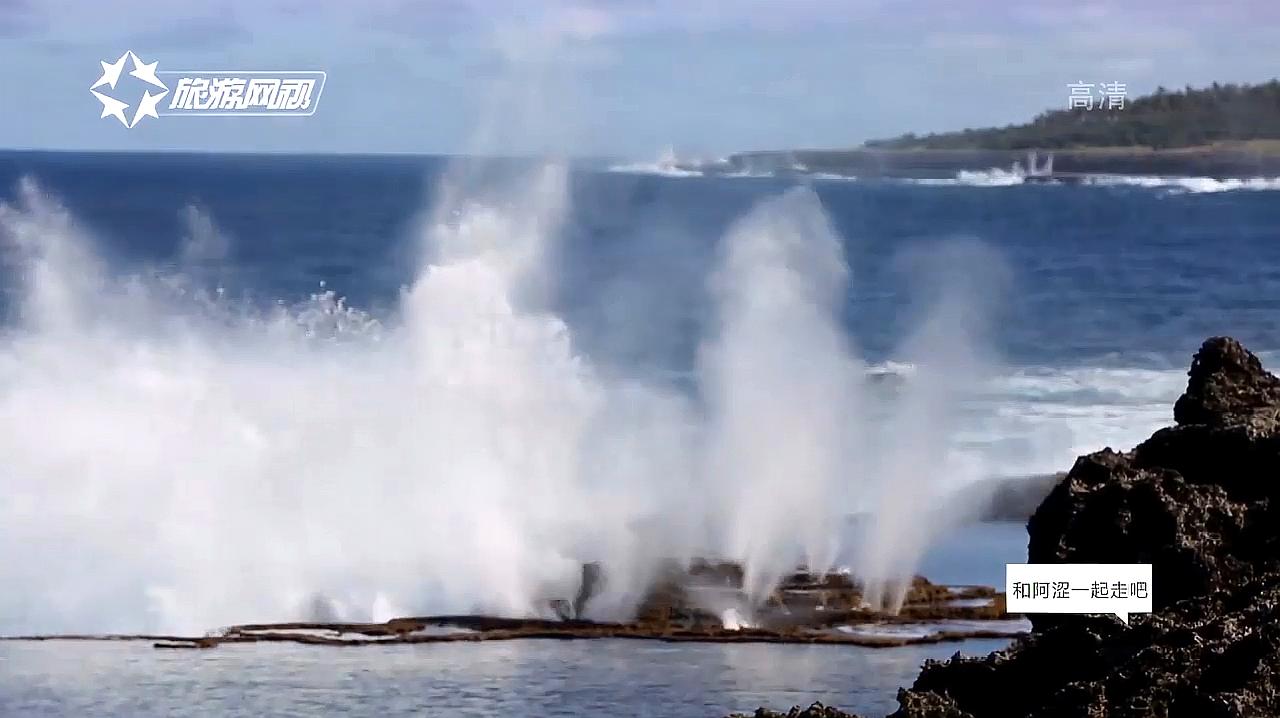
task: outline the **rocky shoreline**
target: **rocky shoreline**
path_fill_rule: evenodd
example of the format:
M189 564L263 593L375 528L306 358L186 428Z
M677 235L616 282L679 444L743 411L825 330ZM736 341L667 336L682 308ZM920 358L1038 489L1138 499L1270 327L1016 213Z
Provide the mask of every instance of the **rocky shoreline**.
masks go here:
M1031 633L991 656L927 662L913 686L898 693L899 708L890 718L1138 717L1255 718L1280 715L1280 380L1264 370L1258 358L1233 339L1218 336L1205 342L1192 362L1187 390L1174 407L1175 426L1162 429L1128 453L1106 449L1081 458L1041 504L1028 523L1030 563L1152 563L1154 579L1153 614L1133 614L1127 627L1108 615L1034 615ZM782 714L761 709L754 715L814 718L850 718L851 714L819 705Z
M384 623L299 622L236 625L201 636L143 635L36 635L7 637L0 640L115 640L150 641L157 649L212 648L226 644L281 642L323 646L348 646L537 639L630 639L675 642L836 644L878 648L959 641L977 638L1012 638L1026 633L1031 626L1023 617L1006 614L1003 594L988 586L943 586L916 576L909 588L904 607L893 614L866 605L858 582L843 574L819 576L802 570L785 579L764 605L750 612L750 624L745 620L747 601L742 588L743 568L734 562L712 562L696 559L686 566L673 562L651 588L632 621L617 624L578 619L604 580L603 569L596 564L585 564L578 593L573 600L551 600L547 608L561 617L554 619L462 615L395 618Z

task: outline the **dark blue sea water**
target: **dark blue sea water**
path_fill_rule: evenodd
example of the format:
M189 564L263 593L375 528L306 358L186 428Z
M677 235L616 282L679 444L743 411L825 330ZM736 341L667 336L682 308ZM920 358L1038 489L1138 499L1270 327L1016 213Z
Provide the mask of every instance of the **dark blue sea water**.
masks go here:
M588 556L627 564L708 542L727 552L748 544L755 556L813 538L795 530L821 514L874 510L877 491L914 497L880 533L887 552L941 581L1001 583L1004 563L1024 555L1018 524L933 531L921 521L947 491L981 478L1065 470L1076 455L1108 445L1126 449L1169 420L1192 352L1207 335L1233 334L1270 361L1280 349L1280 191L1268 184L1118 179L1095 186L1001 186L986 174L938 184L813 178L669 176L576 163L564 176L517 159L494 164L438 158L0 153L0 303L0 632L203 631L237 621L287 619L317 602L358 621L431 611L520 610ZM610 710L639 715L700 716L822 699L876 716L925 658L949 656L954 646L877 651L823 647L522 643L329 650L245 646L183 655L154 652L146 644L0 643L0 715L581 715ZM753 459L719 476L690 464L684 428L720 411L762 428L730 446ZM827 355L846 341L873 388L859 403L829 411L823 375L843 370ZM723 332L734 337L745 371L708 379L698 348ZM871 426L888 406L887 435L828 455L832 421ZM768 332L732 334L724 297L773 321ZM804 309L835 290L836 343ZM818 455L849 458L848 476L824 477ZM861 565L869 556L848 545L826 559ZM727 237L743 248L742 267L725 262ZM751 399L740 407L715 391L725 385ZM639 518L662 528L637 540ZM838 238L825 255L826 221ZM628 601L624 580L610 600Z
M1012 364L1061 366L1102 364L1180 366L1207 335L1230 334L1261 350L1280 349L1280 190L1191 191L1183 187L942 185L814 180L811 184L840 231L854 276L846 310L850 330L868 355L884 359L911 324L912 301L909 250L946 240L977 239L995 251L991 258L1006 266L956 266L979 282L997 281L994 346ZM187 230L181 210L190 204L201 208L232 238L217 277L236 294L247 290L262 300L303 298L325 281L359 307L386 308L417 273L421 253L416 228L449 161L442 158L156 154L6 153L0 153L0 188L10 195L22 175L34 177L91 229L103 252L122 267L174 261ZM730 224L761 199L796 184L796 179L667 176L583 170L572 175L570 217L558 241L556 304L588 351L671 365L687 364L703 303L699 294L716 244ZM620 337L608 329L620 296L626 300L628 336Z

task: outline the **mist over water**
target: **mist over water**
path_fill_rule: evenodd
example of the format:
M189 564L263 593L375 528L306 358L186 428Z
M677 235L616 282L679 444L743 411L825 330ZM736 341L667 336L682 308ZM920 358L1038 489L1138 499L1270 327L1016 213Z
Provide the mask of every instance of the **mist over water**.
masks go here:
M699 353L696 390L692 394L598 369L574 347L570 330L539 295L555 282L554 249L568 210L567 171L552 165L499 181L460 174L445 183L422 221L423 264L392 316L377 320L324 289L299 305L266 308L225 298L211 280L230 241L204 209L186 207L187 240L169 270L120 277L95 255L92 235L34 183L24 182L19 203L0 209L6 264L22 288L16 318L0 340L0 454L5 457L0 515L0 585L0 632L137 631L196 633L236 622L307 619L384 620L396 615L480 611L514 615L547 615L546 599L573 595L582 560L606 562L606 591L589 609L596 618L627 618L662 559L712 555L745 561L751 597L759 599L798 562L826 571L851 552L840 523L852 511L875 511L873 538L852 552L871 578L888 583L910 574L929 537L920 520L934 509L940 477L952 477L946 420L963 393L956 361L974 359L964 322L951 321L959 303L944 301L912 351L923 361L900 392L869 389L866 367L840 325L839 308L850 278L838 237L813 191L797 188L763 202L729 229L709 285L716 320Z

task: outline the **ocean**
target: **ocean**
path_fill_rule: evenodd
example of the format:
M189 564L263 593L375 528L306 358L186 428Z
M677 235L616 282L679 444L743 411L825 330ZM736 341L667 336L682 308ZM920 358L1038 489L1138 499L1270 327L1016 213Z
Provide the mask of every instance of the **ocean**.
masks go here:
M950 497L976 481L1067 471L1075 456L1107 446L1126 450L1170 420L1192 354L1206 336L1231 334L1269 361L1280 351L1280 185L1268 182L1118 178L1085 186L1011 185L997 171L928 182L801 176L711 176L636 166L455 158L0 152L0 586L0 633L206 632L231 623L326 616L365 621L427 612L533 612L589 559L613 568L597 617L624 615L658 557L721 554L743 559L757 589L799 561L882 578L918 570L940 581L1002 584L1004 566L1026 548L1019 524L972 526ZM821 700L882 715L925 658L992 651L1002 641L877 650L835 646L526 642L343 649L243 645L169 654L142 644L0 642L0 715L406 715L410 713L576 715L625 707L627 714L693 716ZM868 534L850 535L849 515L872 516Z

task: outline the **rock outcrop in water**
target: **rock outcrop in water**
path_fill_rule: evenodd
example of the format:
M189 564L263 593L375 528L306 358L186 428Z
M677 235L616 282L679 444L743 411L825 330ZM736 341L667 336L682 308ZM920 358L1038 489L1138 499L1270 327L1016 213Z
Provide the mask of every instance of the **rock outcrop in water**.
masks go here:
M1174 408L1176 425L1161 430L1128 454L1105 450L1081 458L1041 505L1028 524L1030 562L1153 563L1153 614L1131 616L1129 627L1110 616L1034 615L1032 634L981 660L958 657L928 664L910 690L900 691L897 718L964 718L1126 716L1251 717L1280 715L1280 380L1265 371L1258 359L1233 339L1213 338L1204 343L1191 366L1189 386Z

